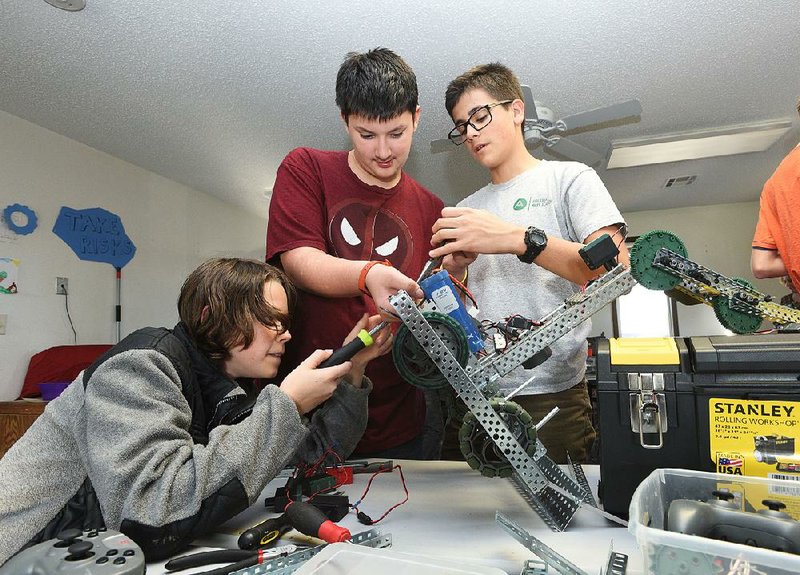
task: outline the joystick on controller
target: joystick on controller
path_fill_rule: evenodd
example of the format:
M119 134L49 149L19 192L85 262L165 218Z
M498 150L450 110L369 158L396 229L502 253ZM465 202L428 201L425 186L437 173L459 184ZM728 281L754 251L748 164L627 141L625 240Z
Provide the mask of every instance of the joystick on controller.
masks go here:
M683 499L673 500L669 507L667 515L667 529L670 531L791 553L800 554L800 523L781 510L786 505L776 500L764 500L763 503L767 508L754 513L741 511L733 501L733 494L725 491L713 491L715 499L707 502Z
M142 551L134 541L120 532L103 529L81 531L77 529L68 529L59 533L55 539L43 542L24 550L13 557L0 568L0 575L48 575L52 574L109 575L143 575L145 571L145 559Z

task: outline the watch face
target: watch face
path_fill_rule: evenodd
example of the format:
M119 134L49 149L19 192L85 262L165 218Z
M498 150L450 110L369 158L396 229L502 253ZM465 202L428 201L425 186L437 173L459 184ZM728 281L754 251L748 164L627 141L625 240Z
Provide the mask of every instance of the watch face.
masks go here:
M537 248L546 246L546 235L543 230L536 228L531 227L527 229L526 236L526 245L537 247Z
M524 241L526 245L526 253L517 257L524 263L532 263L535 258L544 250L547 245L547 236L543 230L534 227L530 227L525 231Z

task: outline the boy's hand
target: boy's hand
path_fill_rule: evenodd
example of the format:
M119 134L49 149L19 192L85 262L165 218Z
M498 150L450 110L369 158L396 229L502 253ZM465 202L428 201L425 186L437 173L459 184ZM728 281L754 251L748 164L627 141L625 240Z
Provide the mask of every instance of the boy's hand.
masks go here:
M306 359L281 382L280 389L294 401L300 414L305 414L331 397L338 385L339 380L347 374L352 368L352 363L348 361L332 367L317 369L317 366L332 354L332 350L317 350Z
M385 320L392 321L397 321L396 317L386 313L382 310L394 311L393 307L389 302L388 298L402 289L408 292L413 299L422 299L425 295L416 282L395 268L383 265L373 265L367 273L364 283L379 311Z
M442 216L433 225L432 245L442 244L429 252L429 257L435 257L462 252L464 258L469 258L473 254L485 253L490 254L505 253L522 255L525 251L524 237L525 229L507 222L484 210L465 208L446 207L442 211Z
M391 329L388 325L373 336L373 344L358 352L351 360L352 366L350 370L344 377L349 383L360 388L366 365L372 360L388 352L391 348L393 342ZM380 315L367 316L369 314L364 314L344 340L343 345L354 339L363 328L368 331L377 326L382 320Z
M460 280L465 277L468 266L477 259L478 254L474 252L467 252L459 251L451 254L447 254L442 261L442 266L450 274L454 277Z

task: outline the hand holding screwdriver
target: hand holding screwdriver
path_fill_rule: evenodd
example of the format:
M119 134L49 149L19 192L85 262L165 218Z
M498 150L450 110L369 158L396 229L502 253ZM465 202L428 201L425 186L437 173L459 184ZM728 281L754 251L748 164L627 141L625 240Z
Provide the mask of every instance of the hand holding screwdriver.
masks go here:
M383 321L370 330L360 330L356 337L342 347L334 351L328 359L319 364L318 368L324 368L338 365L353 358L358 352L374 343L374 336L378 334L381 330L388 326L389 322Z

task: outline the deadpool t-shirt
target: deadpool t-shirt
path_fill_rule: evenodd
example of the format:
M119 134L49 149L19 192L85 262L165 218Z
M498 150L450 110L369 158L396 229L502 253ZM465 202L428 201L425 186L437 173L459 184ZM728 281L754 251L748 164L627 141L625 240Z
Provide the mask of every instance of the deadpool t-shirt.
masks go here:
M279 167L270 205L266 247L266 260L278 266L280 253L300 247L313 247L336 257L352 260L386 260L410 278L416 279L428 259L432 226L441 213L444 203L403 172L397 185L390 189L364 184L348 167L348 151L325 151L299 147L289 153ZM366 431L355 453L369 453L395 447L416 437L421 433L425 414L424 399L421 391L403 381L395 368L390 353L371 361L365 373L374 384L369 403L369 419ZM377 313L374 303L368 296L341 298L321 297L298 289L298 300L292 319L292 336L282 362L279 377L285 376L316 349L337 349L363 313Z

